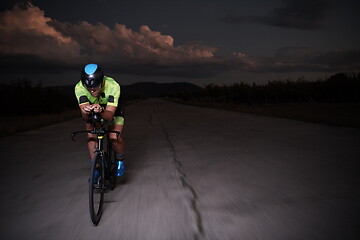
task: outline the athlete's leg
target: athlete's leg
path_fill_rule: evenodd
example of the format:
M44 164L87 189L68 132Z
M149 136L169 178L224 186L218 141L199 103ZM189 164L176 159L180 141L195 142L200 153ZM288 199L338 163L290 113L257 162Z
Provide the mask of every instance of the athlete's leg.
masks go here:
M124 141L121 135L121 134L118 136L114 133L110 133L112 134L109 134L110 140L111 140L113 149L116 155L117 160L122 160L124 159L125 145ZM109 129L114 131L118 131L121 133L122 133L123 129L123 125L115 124L110 126L109 125Z
M110 139L112 142L113 150L114 150L117 162L116 167L117 167L116 174L117 176L121 176L123 175L125 171L124 161L125 144L121 134L118 136L114 133L113 133L109 135ZM121 133L122 133L123 129L123 125L119 124L115 124L110 127L111 130L118 131Z
M120 161L124 159L125 145L124 141L122 137L124 122L124 118L120 116L115 116L113 122L113 124L109 126L109 129L114 131L118 131L121 133L118 137L115 133L112 133L109 135L110 139L112 142L112 146L114 151L116 155L117 160L121 160Z
M91 161L94 157L94 153L95 149L97 146L97 136L94 134L89 134L88 132L87 137L87 143L90 157ZM87 123L86 124L86 130L92 130L93 128L91 124Z
M97 136L94 134L89 134L88 132L87 137L87 143L90 157L90 161L94 160L95 150L97 146ZM94 175L94 183L97 182L99 177L100 177L101 173L99 169L96 169ZM86 130L93 130L93 126L91 124L87 123L84 125L86 126ZM97 164L96 167L97 168L101 165L99 164ZM89 180L90 182L90 179Z

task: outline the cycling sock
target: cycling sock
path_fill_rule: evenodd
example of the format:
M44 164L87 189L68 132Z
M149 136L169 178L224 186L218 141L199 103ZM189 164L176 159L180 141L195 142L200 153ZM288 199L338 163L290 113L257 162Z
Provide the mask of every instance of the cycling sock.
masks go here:
M116 160L121 161L125 160L124 159L124 153L120 153L122 154L116 154Z
M96 163L95 168L99 169L101 165L100 163ZM93 163L93 160L90 160L91 164Z
M126 154L122 153L117 153L116 155L115 153L116 160L119 161L124 161L124 155Z

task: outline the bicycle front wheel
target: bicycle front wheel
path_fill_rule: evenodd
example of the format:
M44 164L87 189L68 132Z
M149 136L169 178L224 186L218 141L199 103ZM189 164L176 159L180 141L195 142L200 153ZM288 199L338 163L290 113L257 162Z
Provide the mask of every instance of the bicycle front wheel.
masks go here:
M94 160L93 158L91 169L89 185L89 207L91 219L94 225L97 225L100 220L102 213L104 198L105 184L104 173L103 158L102 154L98 153L95 153Z

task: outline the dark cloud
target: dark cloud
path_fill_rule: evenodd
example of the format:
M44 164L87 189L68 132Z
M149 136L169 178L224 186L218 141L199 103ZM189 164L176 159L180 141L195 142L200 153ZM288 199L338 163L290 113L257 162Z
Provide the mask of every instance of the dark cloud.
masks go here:
M255 71L260 72L348 72L358 72L360 69L360 50L327 51L327 52L315 51L305 47L288 47L279 49L274 57L260 60L259 59L258 66Z
M32 4L28 4L26 8L17 6L12 9L0 13L0 52L1 56L17 56L19 60L16 71L28 71L28 63L23 61L33 55L35 65L43 60L44 62L57 63L60 69L66 66L83 64L89 62L97 62L133 74L175 75L179 74L183 76L187 75L200 76L203 70L204 77L217 71L211 69L202 70L204 65L212 66L223 65L214 55L216 49L196 42L175 46L173 37L152 30L146 25L141 26L139 31L135 31L122 24L116 24L111 28L101 23L92 24L85 21L76 23L65 23L46 17L44 12ZM192 66L199 66L195 71Z
M142 76L163 76L187 78L205 78L215 76L223 72L235 68L226 62L210 63L197 63L177 65L158 65L154 63L145 63L121 62L123 63L116 62L110 63L102 60L96 62L103 67L106 72L113 74L118 73ZM70 71L80 71L84 63L80 64L75 64L63 62L64 61L51 60L34 55L26 54L0 54L0 70L2 74L57 74Z
M318 29L324 27L324 22L331 7L331 0L288 0L284 1L285 5L284 7L273 10L272 16L268 17L268 23L275 26L283 27L287 28L308 29Z
M167 66L163 66L155 65L150 63L141 65L128 65L124 64L119 66L109 66L106 68L112 72L121 72L127 74L142 76L166 76L170 77L191 78L204 78L216 76L226 71L230 70L235 68L225 62L220 62L216 63L206 63L188 64Z
M173 37L151 30L148 26L144 25L137 31L120 24L109 27L101 23L93 24L85 21L76 23L70 23L58 21L46 16L42 10L29 3L26 7L17 7L0 13L0 70L4 73L15 74L28 73L57 73L67 71L79 70L85 64L91 62L99 63L110 72L144 76L163 76L197 78L205 78L215 76L228 71L235 70L250 72L277 72L316 71L330 72L341 71L360 71L360 51L356 50L320 52L303 47L292 47L279 49L275 56L268 58L252 57L240 52L234 52L231 57L221 57L216 55L216 48L196 42L175 46ZM286 1L287 5L282 9L295 9L295 1ZM279 8L273 15L286 15Z
M75 65L67 65L61 62L55 60L51 60L28 54L0 54L0 72L3 74L56 74L74 70L78 71L83 66L79 65L77 66Z
M222 21L229 23L240 23L253 22L258 23L285 28L306 29L310 30L323 28L325 24L325 20L327 16L328 11L330 10L332 5L331 0L283 0L283 6L279 8L274 9L269 15L265 16L228 16L223 18Z
M331 51L319 54L314 56L311 60L313 63L326 65L328 68L333 70L334 71L360 71L360 50L347 50L343 51Z

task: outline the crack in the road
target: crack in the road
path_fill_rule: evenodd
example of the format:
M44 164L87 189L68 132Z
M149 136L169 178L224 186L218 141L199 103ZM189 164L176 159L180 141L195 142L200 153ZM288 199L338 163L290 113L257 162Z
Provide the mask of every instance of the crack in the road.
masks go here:
M151 127L153 125L152 120L152 114L149 114L149 119L148 120Z
M200 211L198 207L198 196L194 188L189 182L186 177L186 175L182 167L182 164L180 160L178 160L176 153L175 148L170 138L169 134L164 125L160 119L159 115L156 113L157 118L163 131L165 135L166 139L170 146L170 151L172 152L172 156L176 166L176 169L179 174L179 179L181 183L183 188L189 191L191 196L190 199L189 205L191 209L194 214L195 220L196 220L197 232L194 233L194 240L198 240L203 238L205 234L202 222L202 219Z

